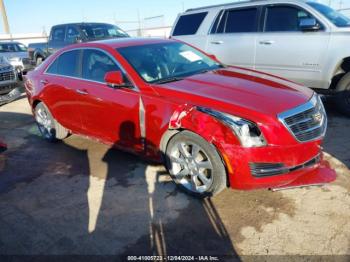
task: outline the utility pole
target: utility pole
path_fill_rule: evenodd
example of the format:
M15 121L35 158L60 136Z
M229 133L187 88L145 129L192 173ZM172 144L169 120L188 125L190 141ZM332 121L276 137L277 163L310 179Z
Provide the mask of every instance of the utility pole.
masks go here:
M140 13L139 9L137 9L138 23L139 26L138 33L137 33L139 37L142 37L143 32L142 31L142 25Z
M343 2L344 1L340 0L339 5L339 10L342 10Z
M10 34L10 30L7 16L6 12L5 3L4 5L4 0L0 0L0 9L3 21L4 32L7 34Z

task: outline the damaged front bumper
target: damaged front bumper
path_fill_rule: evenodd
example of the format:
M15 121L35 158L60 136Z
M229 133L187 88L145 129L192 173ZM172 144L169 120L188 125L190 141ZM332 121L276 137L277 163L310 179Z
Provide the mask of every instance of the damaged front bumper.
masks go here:
M1 105L11 102L15 100L21 96L21 92L19 87L15 88L13 90L6 94L0 95L0 105Z
M330 168L329 163L323 159L323 154L321 151L321 140L305 143L301 143L289 146L274 146L258 148L245 148L233 147L225 152L225 157L229 172L230 186L233 188L246 190L263 188L276 189L274 188L297 187L311 185L318 185L333 182L336 178L336 172Z

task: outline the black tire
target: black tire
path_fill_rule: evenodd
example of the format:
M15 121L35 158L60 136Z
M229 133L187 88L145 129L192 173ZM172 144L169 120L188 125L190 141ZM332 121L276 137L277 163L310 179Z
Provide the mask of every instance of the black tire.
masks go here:
M173 180L181 190L193 196L200 198L215 196L227 187L226 170L220 156L215 147L200 136L192 132L188 131L182 131L174 136L169 142L167 146L165 160L165 164L167 169ZM186 164L187 168L177 162L181 158L180 154L175 162L174 157L174 153L179 145L179 143L186 145L195 145L199 146L200 150L196 155L201 154L204 162L197 162L199 163L210 162L211 166L210 172L211 173L206 173L207 178L211 180L205 191L199 192L192 188L197 186L192 186L191 185L192 189L180 182L175 174L174 165L181 165L181 170L179 173L186 169L188 170L190 163ZM194 174L184 176L181 180L188 179L192 181L192 179L186 177L192 177ZM202 180L198 180L198 174L197 176L197 180L200 184ZM193 156L193 147L190 149ZM182 158L181 161L185 161ZM202 171L207 172L207 170Z
M339 111L350 117L350 72L349 72L341 78L341 79L338 83L336 89L336 93L335 97L336 99L336 105Z
M56 142L57 140L61 140L67 137L69 134L68 130L65 128L54 119L50 111L46 105L42 102L41 102L36 105L36 106L34 111L36 123L37 123L39 130L41 134L44 139L50 142ZM45 122L44 124L44 117L46 120L51 122Z
M38 66L44 61L43 57L39 56L36 58L36 66Z

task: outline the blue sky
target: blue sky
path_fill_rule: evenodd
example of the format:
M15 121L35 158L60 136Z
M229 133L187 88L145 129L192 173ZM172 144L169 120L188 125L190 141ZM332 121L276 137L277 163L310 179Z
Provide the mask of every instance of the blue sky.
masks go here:
M235 1L223 0L148 0L144 1L140 0L65 0L4 0L9 21L11 33L40 33L45 29L48 33L52 25L62 23L87 21L115 23L117 21L138 21L138 11L141 19L160 15L164 15L164 21L161 19L146 22L146 26L161 26L164 22L164 25L172 25L177 14L183 10L193 7L224 3ZM334 7L338 8L341 1L343 7L350 7L350 0L321 0L327 3L331 2ZM138 24L126 23L120 23L119 26L126 30L136 28ZM4 33L1 23L0 33Z

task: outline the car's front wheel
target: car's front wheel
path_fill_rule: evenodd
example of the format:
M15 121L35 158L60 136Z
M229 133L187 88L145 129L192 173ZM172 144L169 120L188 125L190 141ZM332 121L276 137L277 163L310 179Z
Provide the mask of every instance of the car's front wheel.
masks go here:
M39 130L44 139L45 139L51 142L55 142L57 140L63 139L67 137L69 133L67 129L66 129L55 120L52 115L47 106L42 102L41 102L36 105L36 106L34 111L36 123L37 123Z
M197 197L204 197L216 195L226 187L226 171L223 163L215 147L197 134L187 131L183 131L176 135L169 141L166 152L166 165L169 172L175 183L183 190L188 193Z
M336 105L339 110L340 111L348 116L350 116L350 73L346 73L348 74L344 75L337 85L336 90Z

